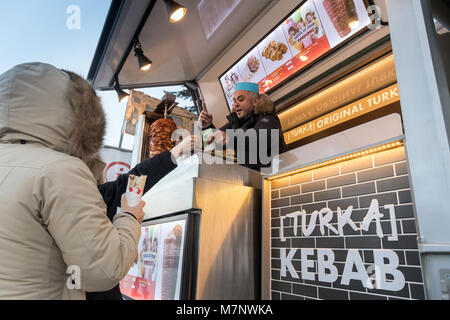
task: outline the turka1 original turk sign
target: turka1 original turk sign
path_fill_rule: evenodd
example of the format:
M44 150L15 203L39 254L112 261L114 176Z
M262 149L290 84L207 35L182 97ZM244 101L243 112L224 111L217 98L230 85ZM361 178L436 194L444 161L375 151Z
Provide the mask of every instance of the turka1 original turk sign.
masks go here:
M345 162L273 181L271 187L271 299L424 299L424 288L410 186L403 147Z

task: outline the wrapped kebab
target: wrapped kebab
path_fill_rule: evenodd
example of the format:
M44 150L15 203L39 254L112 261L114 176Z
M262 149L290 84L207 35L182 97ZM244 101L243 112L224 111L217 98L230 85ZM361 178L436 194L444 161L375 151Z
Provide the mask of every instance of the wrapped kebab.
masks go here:
M128 179L127 188L125 194L125 195L128 205L131 207L137 206L141 201L141 199L143 195L145 185L147 177L146 175L138 176L129 174ZM121 213L123 211L122 210L119 206L117 209L117 213Z
M170 151L175 145L175 141L172 140L172 134L177 128L176 123L171 119L164 118L156 121L152 124L150 131L150 158L165 151Z
M137 206L140 202L143 195L145 185L147 176L145 175L141 176L129 175L129 178L127 186L126 195L127 201L129 206Z

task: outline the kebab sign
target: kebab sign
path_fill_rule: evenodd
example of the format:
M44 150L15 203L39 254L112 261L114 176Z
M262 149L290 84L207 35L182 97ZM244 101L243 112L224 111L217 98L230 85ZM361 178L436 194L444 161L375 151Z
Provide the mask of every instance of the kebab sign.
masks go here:
M354 103L341 108L317 119L287 132L283 135L287 144L297 141L335 126L363 115L391 104L400 100L398 85L394 84Z
M374 284L367 271L357 249L348 249L344 268L340 283L342 285L349 285L351 280L359 280L365 288L392 291L401 291L405 285L405 277L399 269L399 258L393 250L383 249L373 249L375 280ZM320 234L325 235L325 228L340 236L344 236L343 227L347 224L354 230L368 231L370 223L375 222L377 236L381 239L384 235L382 230L380 220L384 215L380 213L378 200L373 199L359 230L351 219L353 205L344 210L337 208L337 229L330 224L333 217L333 211L327 207L312 213L310 221L307 226L305 210L291 213L281 218L280 231L281 242L286 242L284 235L284 218L293 218L293 235L297 236L299 220L301 221L301 228L303 236L310 236L315 231L317 218L319 219ZM300 250L301 263L301 278L305 280L319 281L333 284L338 280L338 271L334 263L336 258L332 249L294 248L280 248L281 264L281 276L286 277L288 273L291 277L296 279L300 278L292 263L293 256ZM387 241L398 241L398 235L394 205L385 205L384 209L389 211L392 232ZM308 258L314 254L315 249L317 254L317 280L316 274L308 270L314 267L314 261Z

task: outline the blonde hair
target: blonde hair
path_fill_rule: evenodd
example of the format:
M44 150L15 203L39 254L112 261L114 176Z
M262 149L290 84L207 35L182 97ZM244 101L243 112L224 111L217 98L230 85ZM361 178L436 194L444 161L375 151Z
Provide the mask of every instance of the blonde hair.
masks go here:
M255 106L255 114L261 114L274 113L274 104L268 95L264 94L259 94L259 100Z

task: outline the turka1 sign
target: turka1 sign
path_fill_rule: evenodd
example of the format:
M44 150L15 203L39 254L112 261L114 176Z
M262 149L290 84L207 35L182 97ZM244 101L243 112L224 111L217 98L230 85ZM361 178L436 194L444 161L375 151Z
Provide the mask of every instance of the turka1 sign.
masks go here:
M388 87L360 100L325 115L287 132L283 135L287 144L297 141L335 126L342 123L361 116L367 113L389 105L400 100L398 85L396 84Z
M333 250L320 248L315 249L311 248L280 248L281 266L281 276L285 278L288 273L293 279L300 279L298 271L301 271L301 279L330 283L335 283L340 276L340 285L349 285L351 280L358 280L366 289L377 289L391 291L401 291L405 285L405 277L399 269L399 258L395 251L387 249L373 249L373 268L366 269L362 258L357 249L348 249L344 269L342 275L338 274L338 270L335 265L335 255ZM375 223L377 235L381 240L384 236L380 220L384 215L380 212L378 200L373 199L359 229L351 218L353 207L349 206L345 211L337 207L337 229L329 223L333 218L333 211L327 207L312 213L308 225L306 219L307 214L304 210L290 213L280 219L280 237L282 242L286 241L284 234L284 219L293 217L293 234L297 238L297 231L301 224L302 235L308 237L313 233L318 224L321 234L325 235L325 227L336 235L345 236L343 229L347 224L354 230L368 231L370 223ZM392 234L387 237L387 241L398 241L398 236L395 211L394 205L385 205L384 209L388 210ZM300 250L301 270L296 270L293 265L292 260L298 251ZM311 256L315 255L317 260L316 273L309 271L314 267L315 263Z

